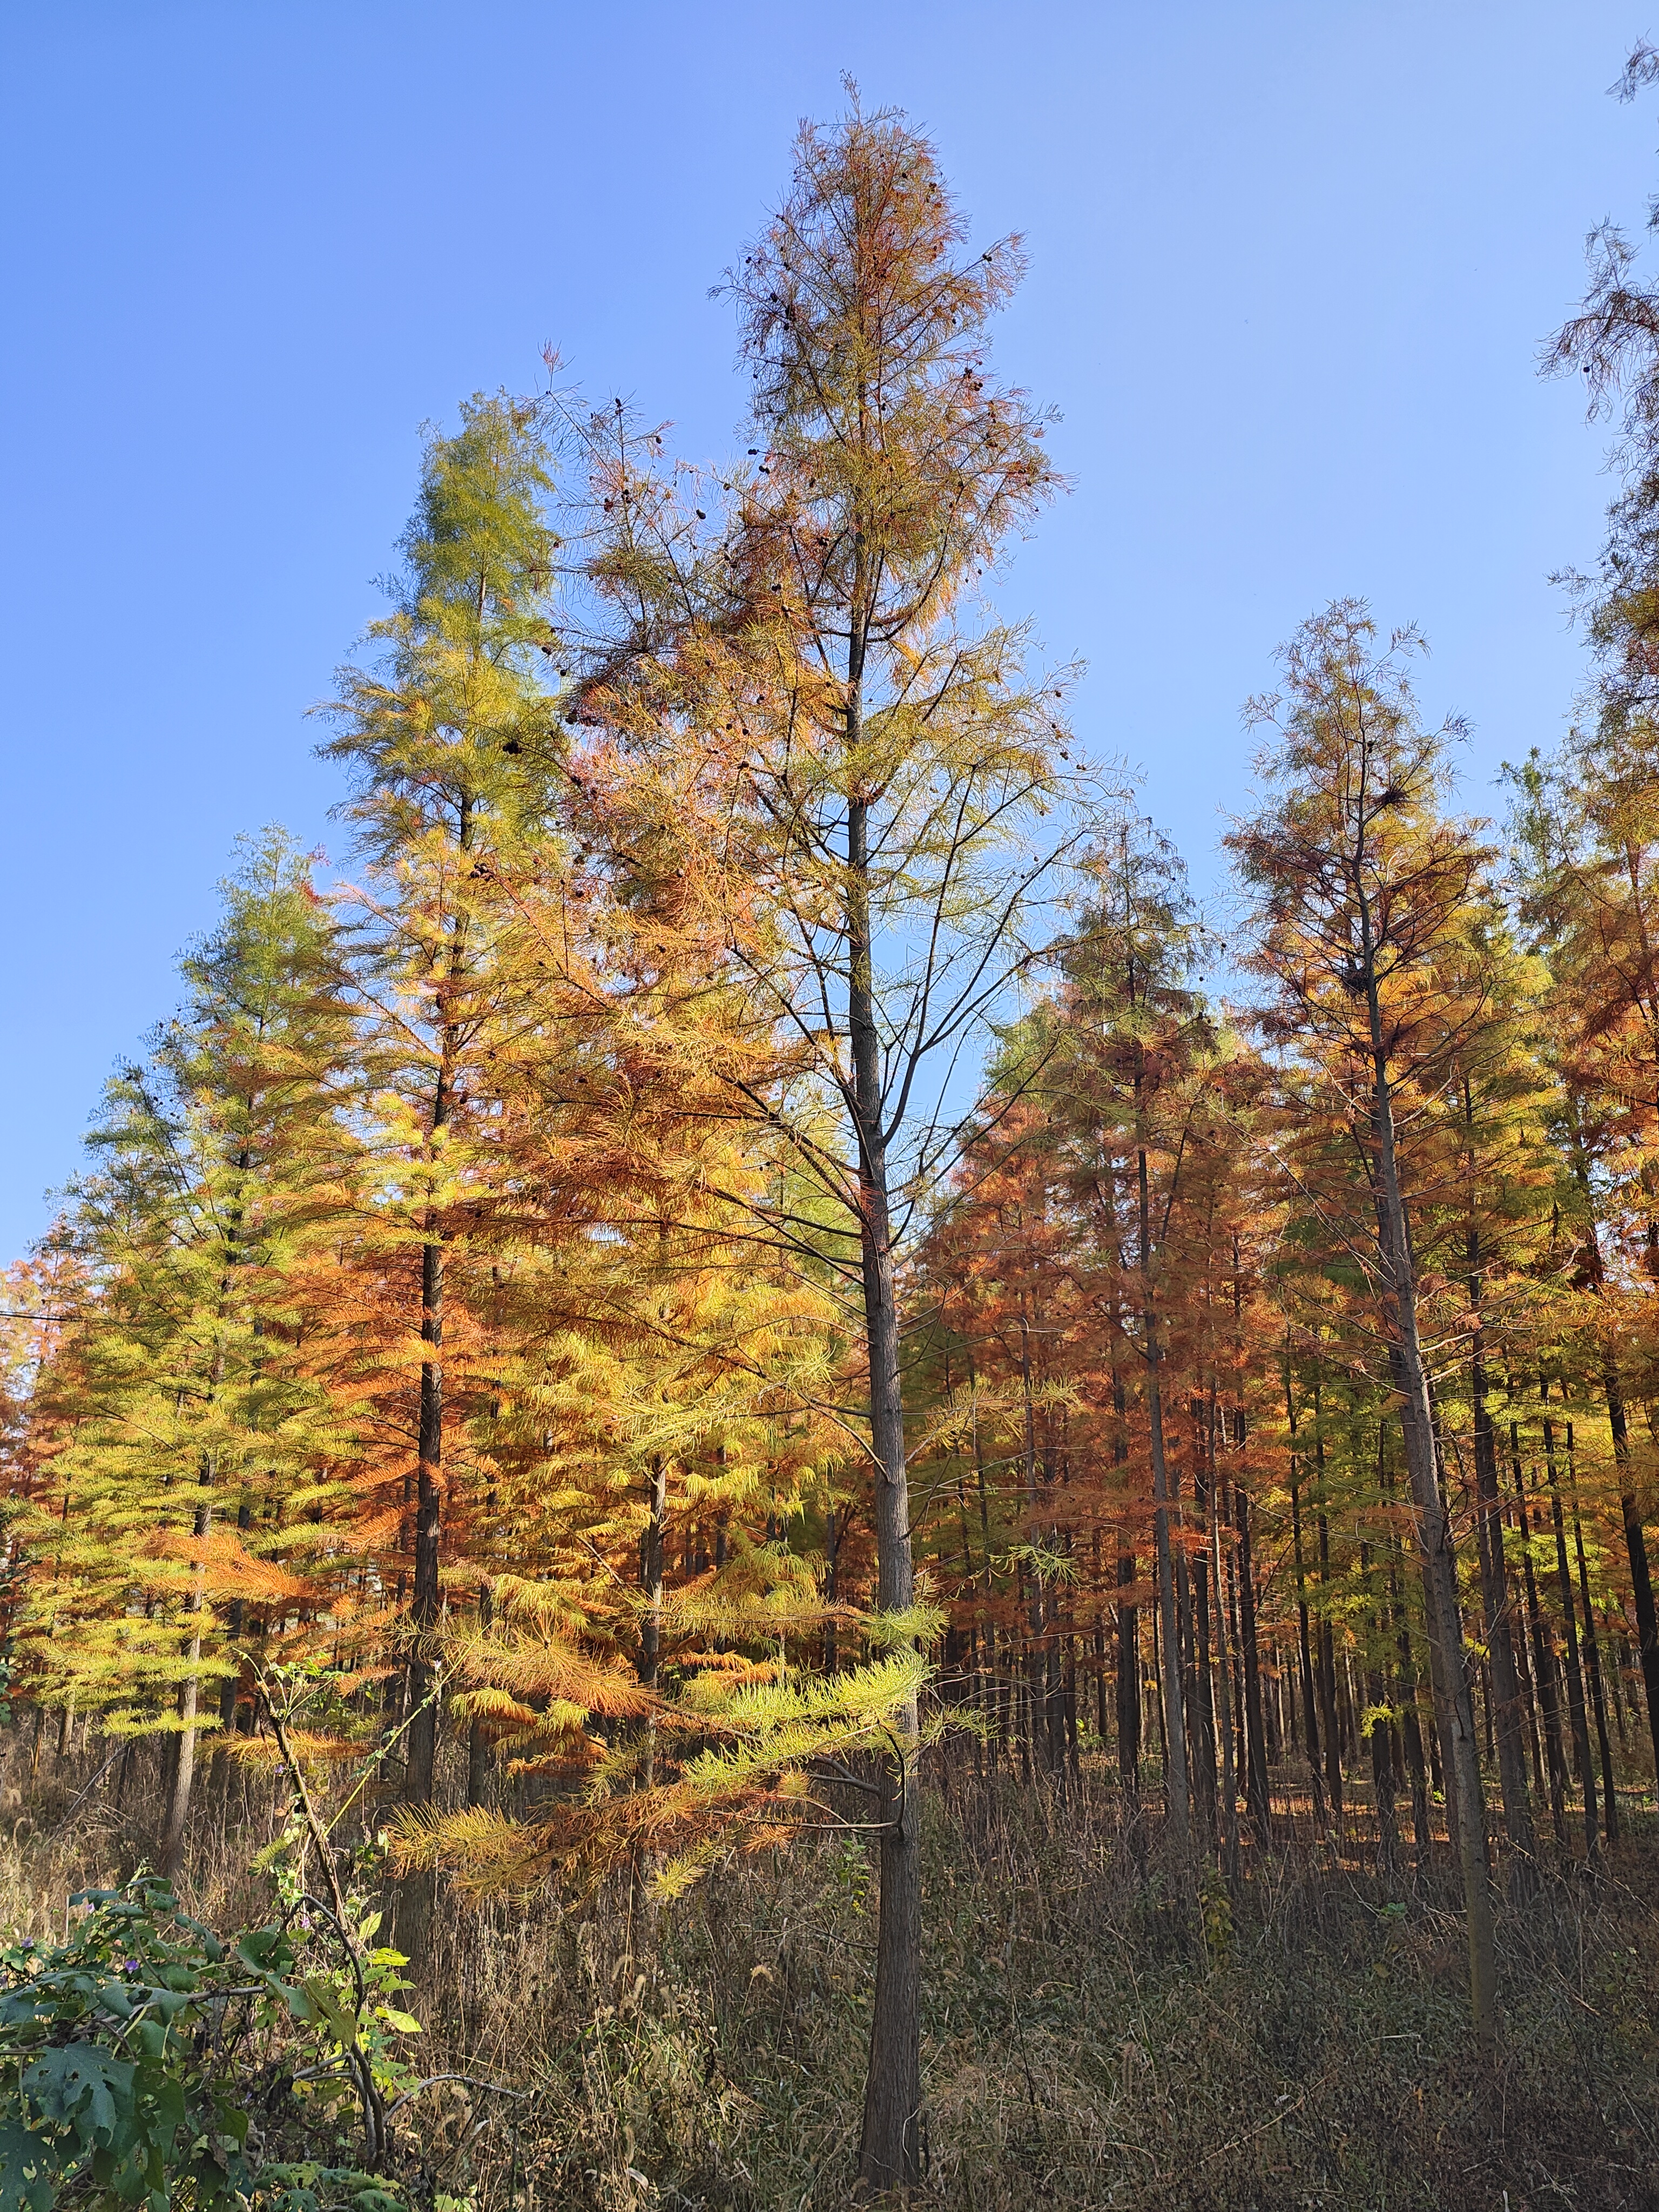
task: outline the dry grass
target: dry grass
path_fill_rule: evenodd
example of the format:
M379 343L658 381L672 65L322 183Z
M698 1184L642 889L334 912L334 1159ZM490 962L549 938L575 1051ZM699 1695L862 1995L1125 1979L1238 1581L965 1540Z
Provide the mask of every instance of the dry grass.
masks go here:
M1297 1853L1258 1856L1236 1893L1208 1883L1203 1955L1188 1955L1161 1899L1157 1868L1126 1849L1110 1791L1086 1779L1067 1803L989 1782L928 1802L927 2064L931 2205L969 2212L1349 2208L1362 2212L1515 2212L1659 2206L1659 1945L1655 1945L1657 1835L1644 1822L1599 1883L1565 1878L1502 1926L1506 2031L1499 2063L1483 2072L1467 2052L1460 1928L1438 1874L1419 1888ZM453 2063L534 2093L512 2107L456 2089L433 2094L408 2147L438 2189L483 2212L523 2207L823 2212L847 2203L854 2163L874 1908L863 1848L828 1837L787 1856L770 1853L724 1869L649 1929L630 1928L625 1887L560 1912L550 1905L439 1910L419 2001L431 2066ZM144 1777L131 1778L122 1809L100 1784L65 1826L51 1832L97 1763L84 1754L55 1773L49 1754L19 1838L0 1844L0 1920L44 1935L73 1886L119 1877L151 1849ZM204 1792L191 1862L196 1909L222 1923L257 1915L264 1900L248 1861L275 1828L275 1793L264 1780Z

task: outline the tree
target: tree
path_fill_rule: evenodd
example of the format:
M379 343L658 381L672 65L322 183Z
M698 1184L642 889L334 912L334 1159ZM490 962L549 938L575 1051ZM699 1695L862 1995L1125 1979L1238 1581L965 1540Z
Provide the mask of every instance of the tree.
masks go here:
M1343 1234L1368 1280L1401 1416L1449 1791L1455 1806L1469 1940L1471 2006L1477 2040L1488 2044L1497 2031L1497 1992L1483 1792L1449 1522L1443 1495L1431 1375L1421 1334L1419 1273L1401 1138L1485 1007L1445 988L1443 956L1465 929L1487 856L1468 824L1442 817L1437 802L1449 730L1423 729L1402 667L1412 637L1399 633L1379 654L1374 623L1358 604L1341 601L1304 625L1282 657L1283 690L1252 703L1252 715L1279 731L1279 743L1258 761L1273 801L1228 837L1254 897L1255 965L1274 988L1267 1030L1291 1050L1285 1076L1302 1118L1340 1128L1352 1144L1375 1226L1349 1218Z
M1160 1636L1160 1692L1164 1704L1165 1810L1178 1881L1189 1887L1195 1875L1189 1830L1189 1723L1183 1692L1175 1528L1178 1515L1166 1435L1166 1386L1170 1310L1180 1292L1169 1278L1168 1248L1184 1192L1182 1179L1195 1118L1203 1112L1215 1048L1211 1019L1193 981L1203 939L1174 854L1159 841L1133 833L1127 820L1093 857L1091 888L1064 957L1066 986L1062 1035L1046 1043L1043 1085L1080 1141L1079 1171L1122 1184L1129 1218L1121 1244L1135 1255L1117 1287L1123 1343L1140 1376L1146 1411ZM1103 1195L1107 1218L1118 1211L1115 1193Z
M824 1209L805 1227L786 1202L757 1209L763 1231L816 1267L829 1260L864 1358L867 1416L848 1436L869 1471L879 1608L896 1634L913 1633L915 1597L903 1397L898 1263L915 1201L957 1151L957 1119L943 1103L948 1074L1028 956L1021 918L1075 826L1041 846L1039 823L1073 787L1054 706L1063 687L1024 675L1020 633L970 615L975 579L1054 488L1041 419L1019 392L994 386L985 373L985 328L1020 275L1017 241L957 258L965 232L928 144L895 112L866 115L857 104L839 130L802 131L790 196L728 282L754 386L755 459L719 555L687 571L684 536L647 483L623 478L609 495L619 539L595 561L633 624L630 643L605 656L583 705L670 791L690 749L715 811L731 915L724 956L744 980L757 1024L792 1040L793 1086L760 1088L734 1068L730 1102L791 1152L795 1176L820 1192ZM860 2165L866 2187L909 2186L920 2175L918 1713L909 1711L883 1771L877 1984Z
M495 958L498 871L545 829L550 781L562 744L556 709L542 684L556 538L544 512L552 477L535 409L481 395L465 404L457 434L428 437L417 508L404 538L404 572L392 585L393 610L368 632L383 653L377 666L347 665L331 714L340 731L322 750L352 775L355 793L345 808L366 866L351 943L365 1024L364 1079L377 1118L378 1187L369 1216L382 1258L418 1265L408 1311L418 1378L403 1439L411 1566L406 1660L407 1759L404 1802L422 1807L432 1800L439 1726L433 1678L441 1612L447 1426L453 1417L454 1358L446 1358L446 1285L457 1238L480 1202L488 1109L487 1061L499 1031L512 1030L526 978ZM405 1933L418 1944L420 1913L411 1902Z
M775 951L754 979L813 1045L816 1079L844 1114L852 1153L843 1166L801 1130L799 1148L850 1225L839 1237L861 1292L879 1610L901 1620L915 1602L902 1389L897 1259L914 1195L948 1158L954 1139L922 1093L932 1065L955 1056L1006 986L1019 910L1042 872L1042 858L1017 845L1061 794L1052 720L1020 673L1018 636L995 624L968 629L955 612L1006 532L1031 514L1054 486L1039 420L1019 392L992 386L984 373L984 326L1018 281L1022 259L1012 240L966 260L952 258L965 234L928 144L895 114L856 107L838 132L803 131L792 193L729 283L739 308L765 464L744 499L734 556L753 596L744 657L757 680L749 831L775 890ZM916 1715L908 1713L884 1774L876 1990L860 2159L866 2188L909 2186L920 2179L921 1884Z
M329 915L311 890L309 860L274 830L246 842L240 867L224 885L222 924L183 961L188 1001L141 1063L131 1063L112 1082L90 1140L97 1167L76 1186L65 1233L82 1255L82 1276L38 1389L61 1442L31 1529L52 1543L54 1571L33 1592L26 1637L52 1694L134 1729L156 1726L164 1698L172 1751L163 1861L176 1868L190 1808L204 1681L235 1682L225 1633L239 1634L246 1591L304 1598L309 1587L270 1558L275 1529L254 1531L253 1499L269 1511L301 1488L321 1498L312 1472L340 1413L296 1352L307 1310L307 1261L347 1201L350 1149L337 1118L337 1079L352 1043ZM237 1533L215 1533L216 1513L234 1498Z

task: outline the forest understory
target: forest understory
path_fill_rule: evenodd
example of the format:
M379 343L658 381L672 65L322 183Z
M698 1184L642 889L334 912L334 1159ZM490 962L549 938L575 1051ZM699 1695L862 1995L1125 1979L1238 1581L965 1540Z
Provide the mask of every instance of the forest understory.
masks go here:
M1204 1876L1202 1936L1185 1941L1163 1878L1155 1791L1131 1821L1104 1757L1090 1751L1059 1781L938 1768L924 1800L926 2179L917 2202L969 2212L1112 2207L1226 2212L1310 2206L1344 2212L1534 2212L1565 2204L1620 2212L1659 2204L1659 1957L1652 1942L1659 1826L1650 1791L1624 1797L1621 1840L1592 1873L1580 1858L1555 1864L1524 1911L1498 1917L1504 2040L1490 2067L1469 2051L1462 1899L1438 1804L1432 1865L1402 1836L1392 1874L1378 1869L1376 1820L1363 1792L1346 1807L1341 1837L1315 1832L1305 1769L1274 1771L1273 1841L1245 1844L1237 1881ZM512 2102L460 2087L430 2094L391 2166L416 2203L705 2212L802 2212L847 2203L855 2184L858 2110L869 2033L872 1863L863 1844L843 1834L733 1860L677 1905L638 1911L622 1878L579 1904L440 1901L411 2005L425 2026L422 2066L515 2087ZM21 1729L5 1747L0 1923L45 1940L62 1926L71 1893L124 1880L157 1850L165 1808L143 1751L117 1808L106 1746L43 1760L27 1815L15 1811L30 1751ZM182 1892L197 1914L226 1927L259 1918L270 1886L252 1863L283 1827L283 1790L222 1770L201 1794Z

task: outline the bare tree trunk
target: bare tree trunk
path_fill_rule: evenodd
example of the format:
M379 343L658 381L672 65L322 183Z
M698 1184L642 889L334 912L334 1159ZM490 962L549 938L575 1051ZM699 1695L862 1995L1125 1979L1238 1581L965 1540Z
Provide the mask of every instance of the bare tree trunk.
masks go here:
M1141 1702L1139 1609L1120 1597L1116 1608L1117 1648L1116 1705L1120 1784L1131 1820L1138 1817L1140 1790ZM1120 1470L1127 1462L1127 1390L1116 1359L1116 1328L1113 1330L1113 1464ZM1117 1585L1120 1592L1133 1588L1138 1571L1133 1550L1121 1543L1117 1564Z
M1478 1550L1486 1642L1490 1656L1498 1770L1506 1833L1514 1858L1509 1889L1515 1903L1523 1903L1536 1887L1536 1844L1528 1789L1522 1734L1522 1698L1512 1638L1513 1612L1508 1591L1495 1438L1488 1401L1487 1382L1481 1335L1477 1328L1471 1352L1470 1370L1477 1508Z
M195 1762L205 1570L204 1544L211 1525L212 1503L210 1493L199 1501L193 1518L193 1537L201 1547L194 1569L187 1609L192 1626L185 1652L188 1671L179 1690L179 1712L181 1724L172 1771L168 1808L160 1858L160 1870L170 1881L175 1879L181 1862L188 1821ZM204 1486L211 1481L210 1467L201 1477Z
M1641 1508L1632 1484L1627 1417L1617 1363L1609 1352L1603 1353L1602 1379L1619 1484L1621 1520L1630 1570L1639 1654L1656 1773L1659 1777L1659 1625ZM1589 1220L1588 1255L1594 1288L1600 1293L1605 1280L1599 1230L1587 1158L1577 1125L1577 1102L1570 1096L1574 1170Z
M1166 1832L1182 1894L1196 1875L1192 1859L1186 1715L1182 1679L1182 1643L1178 1616L1175 1559L1170 1529L1171 1489L1165 1447L1161 1380L1161 1352L1153 1289L1149 1168L1144 1140L1137 1148L1139 1251L1143 1344L1153 1485L1155 1551L1159 1632L1158 1648L1163 1744ZM1136 1086L1138 1119L1141 1079L1137 1075Z
M1637 1618L1638 1650L1656 1771L1659 1776L1659 1626L1641 1510L1632 1483L1627 1419L1616 1367L1609 1361L1603 1373L1616 1468L1619 1474L1621 1520L1631 1572L1633 1604Z
M1317 1715L1317 1697L1310 1640L1300 1499L1297 1480L1298 1462L1295 1409L1287 1351L1285 1374L1286 1407L1291 1438L1290 1491L1298 1629L1298 1660L1304 1719L1305 1750L1310 1776L1312 1810L1316 1826L1322 1827L1327 1819L1320 1768L1320 1734Z
M224 1678L220 1689L219 1714L221 1744L228 1742L235 1728L240 1675L234 1672ZM240 1597L232 1601L226 1618L226 1642L233 1655L246 1626L246 1602ZM236 1524L239 1533L245 1533L252 1526L252 1504L245 1495L238 1504ZM225 1752L216 1746L213 1761L213 1771L216 1778L225 1763Z
M1235 1519L1237 1535L1240 1621L1243 1656L1244 1717L1246 1724L1247 1795L1258 1844L1267 1842L1271 1823L1267 1749L1261 1692L1250 1500L1243 1486L1234 1482ZM1303 1622L1304 1651L1305 1658L1305 1607Z
M476 1715L471 1722L468 1736L467 1803L470 1808L483 1806L489 1793L489 1752L482 1722ZM491 1584L486 1581L479 1586L477 1602L479 1635L487 1637L493 1621L493 1601Z
M1177 1575L1184 1565L1188 1581L1188 1646L1191 1669L1188 1692L1188 1757L1196 1805L1200 1813L1212 1849L1218 1843L1219 1796L1217 1775L1218 1735L1211 1637L1210 1577L1207 1565L1212 1520L1201 1450L1195 1454L1194 1518L1204 1547L1177 1560Z
M1538 1594L1531 1553L1531 1526L1528 1511L1518 1422L1510 1422L1510 1447L1520 1531L1522 1540L1523 1580L1534 1647L1534 1669L1543 1723L1552 1824L1557 1844L1565 1848L1566 1842L1565 1796L1566 1778L1555 1657Z
M860 1188L860 1223L873 1474L878 1610L908 1612L915 1597L895 1273L878 1030L872 990L867 803L854 796L848 808L849 1026ZM860 2157L860 2185L868 2191L912 2188L921 2180L920 2024L921 1917L917 1711L914 1699L898 1714L892 1753L880 1765L879 1906L875 1989ZM849 752L857 744L856 705L849 710ZM861 669L854 662L854 700Z
M1139 1804L1141 1716L1139 1610L1121 1597L1116 1607L1117 1654L1116 1665L1116 1718L1120 1785L1127 1801ZM1134 1554L1127 1549L1120 1553L1117 1566L1117 1582L1120 1593L1134 1586L1137 1570Z
M440 1574L443 1441L443 1378L441 1359L443 1337L444 1253L434 1224L430 1224L422 1255L421 1303L422 1358L420 1376L411 1627L414 1638L408 1668L409 1729L404 1800L411 1805L427 1805L434 1794L438 1715L431 1693L435 1637L441 1613Z
M1236 1762L1231 1688L1231 1655L1228 1636L1220 1544L1221 1502L1218 1492L1220 1480L1213 1452L1214 1423L1212 1406L1209 1433L1211 1443L1207 1508L1208 1517L1209 1577L1212 1592L1214 1650L1212 1657L1210 1699L1220 1757L1220 1841L1228 1881L1237 1884L1240 1873L1240 1838L1237 1811L1238 1777Z
M1370 1708L1373 1790L1378 1830L1377 1858L1379 1872L1391 1878L1396 1871L1398 1843L1395 1799L1396 1788L1392 1727L1388 1714L1389 1702L1382 1656L1387 1627L1385 1609L1372 1598L1372 1560L1369 1544L1361 1544L1361 1577L1373 1610L1372 1650L1366 1667L1366 1696Z
M415 1808L431 1804L435 1791L438 1739L437 1640L442 1611L441 1574L443 1504L444 1379L442 1359L446 1262L445 1238L434 1206L428 1207L422 1254L419 1405L410 1656L406 1670L408 1730L404 1801ZM458 915L450 930L447 966L450 998L442 1004L438 1067L433 1094L430 1138L434 1153L451 1111L457 1036L451 1016L467 957L465 921ZM422 1870L405 1875L399 1886L398 1933L402 1946L418 1966L424 1954L436 1892L436 1873ZM461 807L457 835L458 851L466 853L472 844L471 804Z
M1588 1717L1577 1628L1575 1603L1566 1550L1564 1517L1556 1466L1553 1423L1547 1415L1542 1425L1546 1468L1557 1559L1558 1589L1565 1643L1568 1698L1574 1748L1574 1763L1582 1791L1587 1857L1593 1865L1599 1857L1600 1828L1595 1772L1589 1743ZM1547 1384L1540 1380L1540 1393L1547 1399Z
M417 1440L417 1467L411 1617L412 1643L408 1670L409 1735L404 1798L410 1805L429 1804L434 1792L439 1716L434 1692L435 1644L441 1615L441 1562L443 1486L445 1239L435 1207L428 1207L422 1255L420 1335L422 1346ZM450 928L447 960L448 995L440 1006L439 1057L431 1110L430 1139L434 1153L450 1118L457 1040L453 995L461 982L466 958L465 918L457 915ZM469 802L460 808L456 840L458 853L466 854L472 845L472 811ZM426 1876L413 1879L430 1888Z
M1337 1705L1334 1639L1328 1599L1320 1616L1318 1638L1318 1676L1326 1768L1326 1784L1333 1822L1340 1844L1343 1819L1342 1738ZM1322 1591L1328 1592L1331 1578L1328 1517L1323 1509L1322 1489L1324 1455L1322 1435L1316 1443L1322 1486L1322 1500L1316 1520Z
M1464 1650L1450 1527L1442 1495L1430 1387L1419 1336L1415 1267L1396 1152L1392 1097L1368 904L1363 908L1364 971L1370 1025L1374 1084L1370 1115L1381 1272L1393 1326L1389 1353L1392 1376L1401 1399L1401 1416L1423 1576L1430 1655L1446 1759L1449 1812L1455 1812L1469 1943L1471 2014L1476 2044L1487 2048L1495 2040L1498 2025L1495 1941L1486 1848L1486 1816L1472 1698Z
M1578 1503L1573 1424L1565 1424L1572 1526L1578 1586L1583 1616L1583 1643L1603 1782L1603 1832L1609 1845L1618 1839L1619 1826L1614 1771L1608 1729L1599 1639L1596 1632Z

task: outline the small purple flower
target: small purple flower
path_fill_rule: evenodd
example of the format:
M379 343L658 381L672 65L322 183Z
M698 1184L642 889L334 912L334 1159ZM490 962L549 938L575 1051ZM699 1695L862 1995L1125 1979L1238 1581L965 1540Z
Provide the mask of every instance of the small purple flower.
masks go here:
M139 1971L141 1963L137 1959L129 1959L124 1962L123 1971L135 1973Z

